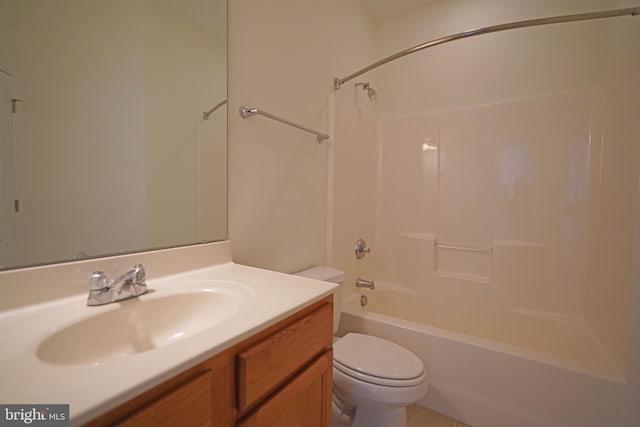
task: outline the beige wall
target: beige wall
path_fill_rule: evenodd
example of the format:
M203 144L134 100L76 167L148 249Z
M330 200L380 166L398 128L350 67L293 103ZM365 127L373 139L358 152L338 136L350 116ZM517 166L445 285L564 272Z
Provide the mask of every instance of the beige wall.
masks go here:
M15 51L15 41L16 39L18 18L20 11L20 3L8 0L0 0L0 10L2 10L2 14L0 14L0 67L6 71L8 71L9 65L15 61L14 55Z
M402 59L379 69L380 91L386 94L379 106L382 117L403 115L418 111L439 110L511 100L592 86L602 75L605 64L596 52L604 52L609 21L593 21L576 24L549 25L529 29L490 34L448 43ZM378 51L380 56L385 56L414 45L444 36L475 28L540 17L593 11L613 6L607 0L523 1L488 0L472 2L456 0L438 0L378 23Z
M218 240L226 238L226 135L225 126L226 106L212 114L209 120L204 120L202 113L209 110L226 98L226 40L217 40L208 32L158 6L156 0L145 0L144 16L144 110L147 229L147 244L150 248L206 240Z
M15 74L14 96L24 100L16 117L18 170L26 173L18 174L18 194L23 205L18 222L20 264L72 258L80 251L90 254L114 252L122 248L144 248L145 200L138 195L144 194L143 100L142 61L142 4L125 1L103 3L66 0L59 2L21 1L19 13L21 23L10 68Z
M81 252L91 255L227 238L226 214L226 107L222 108L205 121L201 114L226 98L226 41L159 6L156 0L100 2L65 0L54 2L1 0L2 20L8 19L11 25L3 26L0 35L0 63L13 73L14 96L24 100L15 116L18 166L17 193L23 206L18 217L18 265L73 258Z
M637 274L640 248L635 240L635 236L640 228L638 221L640 217L640 142L640 129L637 124L640 108L640 25L627 23L610 28L603 76L599 86L598 111L593 123L593 166L590 178L590 190L593 195L590 213L591 221L588 269L586 317L592 324L597 335L604 343L614 360L624 367L636 371L640 370L636 352L636 360L630 358L628 341L631 335L633 312L640 313L640 301L637 297L639 284ZM618 1L616 5L629 7L630 2ZM636 325L636 342L638 329Z
M330 189L332 204L332 226L330 230L331 258L328 263L345 272L345 284L346 292L352 291L355 280L359 277L369 280L376 279L373 268L379 261L374 227L376 218L376 177L378 152L377 139L377 102L369 100L366 93L359 89L355 90L355 83L359 81L369 81L375 88L375 83L369 75L367 79L361 79L345 84L335 95L335 148L332 166L333 185ZM360 238L364 239L372 252L360 260L356 259L354 252L355 243Z
M230 1L229 66L229 113L230 213L229 230L236 262L289 272L326 262L327 216L327 166L330 158L329 143L317 144L314 136L262 117L240 118L237 112L241 105L254 106L323 132L327 132L329 116L329 96L334 78L370 61L373 55L374 26L357 0L342 1L284 0L265 2L255 1Z

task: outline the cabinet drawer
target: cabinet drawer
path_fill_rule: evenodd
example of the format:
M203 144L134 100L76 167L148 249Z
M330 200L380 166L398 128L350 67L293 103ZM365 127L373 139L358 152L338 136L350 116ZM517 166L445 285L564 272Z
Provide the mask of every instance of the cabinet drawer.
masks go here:
M331 304L326 304L316 310L294 322L240 353L236 357L236 368L238 384L238 410L243 411L271 391L282 384L303 368L317 356L332 346L332 324L333 312Z

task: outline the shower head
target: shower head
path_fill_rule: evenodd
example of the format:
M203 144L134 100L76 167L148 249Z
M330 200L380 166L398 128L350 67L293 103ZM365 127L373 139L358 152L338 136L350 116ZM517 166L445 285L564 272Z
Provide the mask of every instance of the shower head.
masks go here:
M367 90L367 93L370 100L374 100L377 99L378 96L376 92L373 88L369 87Z
M369 82L360 82L355 84L355 87L362 86L362 90L366 91L368 96L371 101L376 100L378 96L376 91L371 87Z

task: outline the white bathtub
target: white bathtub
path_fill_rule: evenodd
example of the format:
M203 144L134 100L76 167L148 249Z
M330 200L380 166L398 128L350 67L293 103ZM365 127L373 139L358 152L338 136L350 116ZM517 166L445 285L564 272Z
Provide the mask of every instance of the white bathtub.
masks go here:
M379 286L377 290L347 294L343 300L339 336L351 331L365 333L388 339L408 348L422 359L428 372L430 388L421 404L477 427L527 427L542 426L599 427L617 425L623 407L625 381L587 326L576 319L523 310L503 310L490 316L467 312L474 306L461 307L453 312L439 311L438 304L418 305L410 292L391 290ZM366 307L360 305L360 294L366 294L369 301Z

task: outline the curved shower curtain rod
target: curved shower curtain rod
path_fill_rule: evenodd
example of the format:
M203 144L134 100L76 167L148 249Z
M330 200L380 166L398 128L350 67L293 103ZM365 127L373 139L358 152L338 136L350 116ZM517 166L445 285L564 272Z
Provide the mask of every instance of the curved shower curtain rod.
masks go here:
M213 108L206 112L203 112L203 118L206 120L208 120L209 116L218 109L224 105L227 104L227 99L221 101L213 107Z
M470 30L440 38L414 46L387 57L372 64L343 78L334 78L334 89L340 89L341 85L369 71L387 63L413 53L438 45L465 38L502 31L541 25L580 21L625 16L635 16L640 15L640 6L637 7L568 15L535 19L515 22L486 27Z

